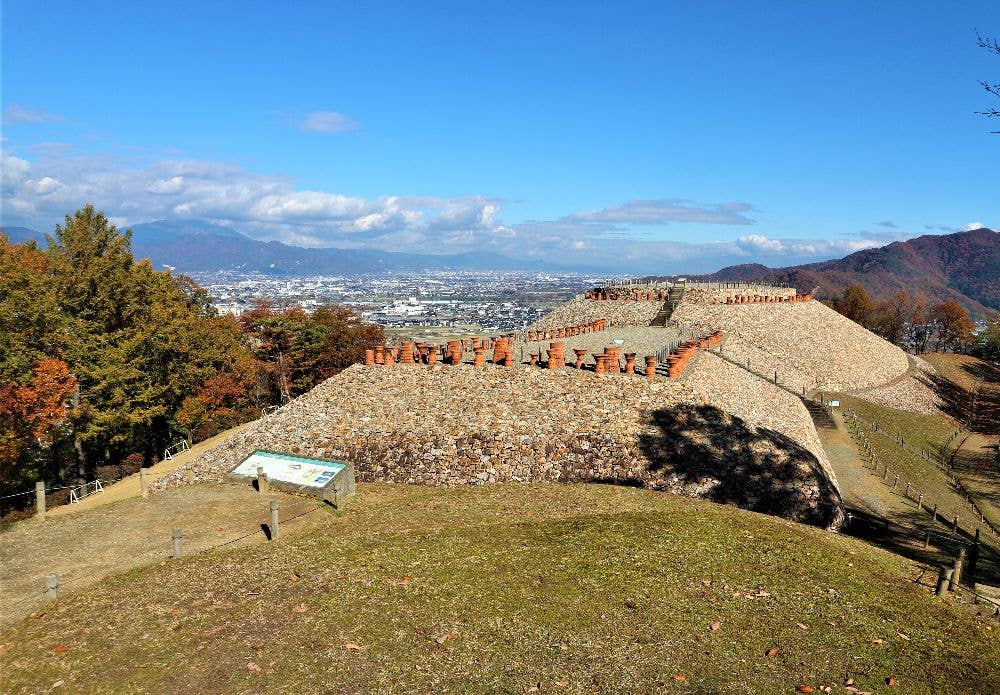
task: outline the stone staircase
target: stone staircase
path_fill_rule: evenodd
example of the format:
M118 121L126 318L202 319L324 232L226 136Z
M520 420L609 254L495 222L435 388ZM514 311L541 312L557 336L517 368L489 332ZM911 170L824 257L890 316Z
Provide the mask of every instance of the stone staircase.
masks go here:
M650 324L650 326L657 327L665 327L677 306L683 298L684 292L684 285L672 285L669 290L666 300Z

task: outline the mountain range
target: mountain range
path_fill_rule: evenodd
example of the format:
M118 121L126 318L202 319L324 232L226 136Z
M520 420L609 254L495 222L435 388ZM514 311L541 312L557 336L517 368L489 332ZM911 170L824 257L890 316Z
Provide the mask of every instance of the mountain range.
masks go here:
M861 250L840 259L780 268L772 268L759 264L732 265L709 275L697 276L702 280L722 282L762 281L793 286L804 292L814 291L821 298L831 297L853 283L861 284L875 300L884 300L901 288L923 293L931 303L955 299L973 316L983 318L1000 308L1000 233L985 228L942 235L926 235L876 248Z
M933 303L954 298L976 317L982 318L1000 308L1000 233L984 228L974 230L942 235L927 235L853 253L843 258L787 267L773 268L760 264L731 265L711 274L690 277L694 279L722 282L762 281L789 285L828 299L853 283L860 283L878 301L903 288L922 293ZM228 271L277 275L353 275L400 271L444 270L563 271L595 272L595 268L563 267L541 261L518 260L492 253L469 253L450 255L414 254L365 249L306 248L252 239L228 227L200 221L160 221L132 226L132 246L136 258L148 258L155 265L189 273ZM8 227L1 230L13 243L33 239L44 244L44 234L24 227Z
M133 253L137 259L148 258L157 269L165 267L187 273L230 271L276 275L355 275L397 271L448 270L569 270L540 261L518 260L492 253L467 253L450 255L410 254L367 249L307 248L288 245L277 241L267 242L253 239L225 226L205 222L171 221L165 220L131 226ZM25 227L6 227L1 230L14 243L35 240L44 245L44 234Z

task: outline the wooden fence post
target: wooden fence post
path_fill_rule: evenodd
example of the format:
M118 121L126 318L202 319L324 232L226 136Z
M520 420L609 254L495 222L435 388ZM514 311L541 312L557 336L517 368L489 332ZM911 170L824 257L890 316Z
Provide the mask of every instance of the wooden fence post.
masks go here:
M970 581L974 581L979 552L980 527L977 527L975 532L974 541L970 548L968 562L968 569L967 571Z
M257 482L258 492L262 494L268 492L268 480L266 475L262 466L257 466Z
M193 467L186 467L186 480L188 485L193 485L195 482L195 473Z
M270 530L271 540L273 540L277 537L279 526L278 502L275 500L271 500L269 504L270 514Z
M953 574L953 570L942 566L939 572L939 576L936 591L936 595L940 597L944 596L948 588L951 578Z
M148 497L148 485L147 472L145 468L139 468L140 489L141 495L144 498Z
M933 507L932 514L932 521L936 521L937 519L938 505L936 502Z
M45 485L44 481L36 482L36 513L40 519L46 519L46 508Z
M45 594L46 600L55 600L58 595L58 589L59 585L57 573L48 573L45 577Z
M964 547L959 550L959 554L955 559L953 565L953 571L949 586L949 591L954 591L958 588L966 555L966 550Z
M178 559L181 555L181 542L183 537L181 529L178 527L172 528L173 557Z

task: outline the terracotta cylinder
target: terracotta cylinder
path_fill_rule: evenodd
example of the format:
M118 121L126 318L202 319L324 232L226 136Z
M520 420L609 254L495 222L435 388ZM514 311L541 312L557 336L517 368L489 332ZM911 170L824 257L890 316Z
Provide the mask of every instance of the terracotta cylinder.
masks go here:
M513 353L510 350L506 351L502 360L503 366L508 367L512 367L514 363Z
M606 358L605 363L606 361L605 368L608 373L617 373L620 371L620 367L618 359L618 355L614 348L606 347L604 351Z
M594 354L595 362L595 373L598 375L602 375L606 373L606 362L607 356L603 354Z
M438 347L434 345L428 345L426 355L426 363L429 365L434 365L437 361Z
M368 349L365 351L364 364L367 366L373 366L375 363L375 351L372 349Z
M401 351L400 363L405 364L413 364L414 360L413 353L414 349L414 345L412 341L403 341Z
M474 361L474 366L483 366L485 363L485 347L481 346L478 346L473 348L475 354Z
M389 348L385 348L383 355L383 360L385 365L391 365L395 364L395 357L393 349Z
M575 349L573 350L576 355L576 362L575 367L578 369L582 368L584 360L586 353L586 349Z
M625 356L626 361L625 372L628 375L633 375L635 370L635 363L636 353L626 353Z
M529 356L531 366L534 366L538 364L539 354L540 353L531 353Z
M645 356L645 374L648 380L655 380L656 376L656 360L655 356Z
M375 364L384 364L384 354L385 346L380 345L375 347L375 353L374 357L375 361Z
M811 300L811 294L806 294L804 295L803 296L803 301L805 301L807 302Z

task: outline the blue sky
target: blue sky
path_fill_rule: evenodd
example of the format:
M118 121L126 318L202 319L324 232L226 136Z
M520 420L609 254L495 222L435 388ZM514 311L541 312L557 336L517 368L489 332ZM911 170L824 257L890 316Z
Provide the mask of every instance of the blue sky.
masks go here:
M366 247L440 253L487 250L560 262L674 272L754 260L776 265L843 255L857 248L915 235L961 229L974 222L1000 227L1000 178L996 171L1000 123L975 114L994 105L977 81L1000 81L1000 59L976 46L976 31L1000 38L1000 4L993 2L775 3L493 4L228 3L82 3L5 0L2 7L3 224L50 229L74 208L91 201L123 225L162 219L206 219L260 238L314 246Z

